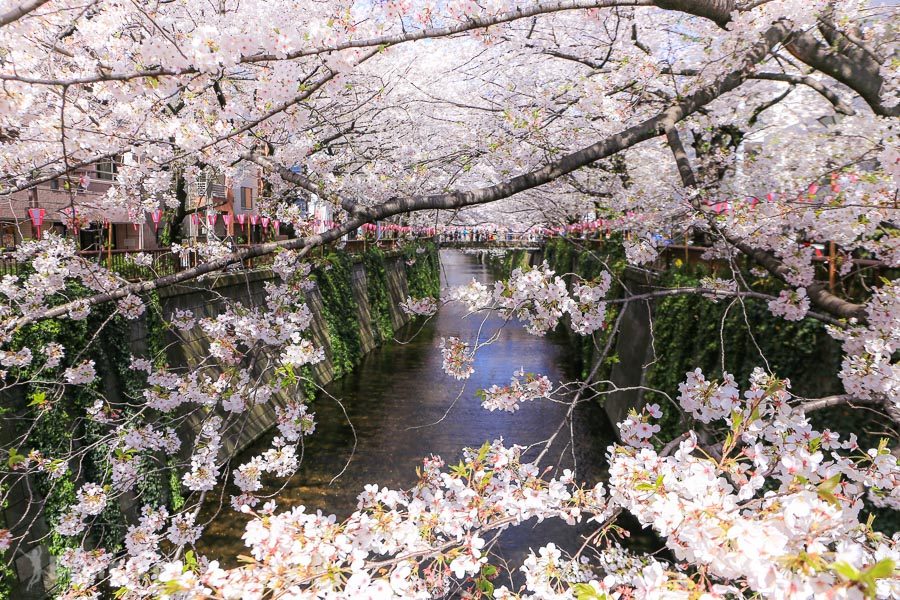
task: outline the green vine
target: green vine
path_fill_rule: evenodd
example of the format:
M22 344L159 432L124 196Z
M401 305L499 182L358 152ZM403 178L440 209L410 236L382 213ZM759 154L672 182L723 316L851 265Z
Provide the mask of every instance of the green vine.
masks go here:
M409 292L413 298L436 297L440 296L440 270L439 257L436 245L430 241L423 244L406 246L403 251L403 255L407 268L406 268ZM419 248L424 248L424 252L418 252Z
M373 332L376 336L376 342L381 343L391 340L394 333L393 323L390 311L391 298L388 289L388 281L384 254L378 247L368 249L362 256L362 259L366 274L367 294L370 312L372 318Z
M351 286L351 258L345 253L329 253L321 265L313 271L313 277L317 281L323 302L323 317L326 322L330 344L333 372L336 379L350 372L362 356L357 308L353 296Z

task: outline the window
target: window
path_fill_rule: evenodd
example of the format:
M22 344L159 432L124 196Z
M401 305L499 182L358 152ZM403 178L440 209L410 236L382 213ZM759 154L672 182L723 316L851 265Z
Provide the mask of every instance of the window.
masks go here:
M16 243L16 232L17 228L15 223L3 222L0 225L0 246L5 249L11 249L15 247Z
M253 208L253 189L248 187L241 187L241 208L245 210L249 210Z
M115 176L117 171L117 166L114 160L105 160L96 164L96 177L100 180L110 181L115 180Z
M49 186L51 190L58 190L60 186L59 185L59 179L55 178L49 181Z

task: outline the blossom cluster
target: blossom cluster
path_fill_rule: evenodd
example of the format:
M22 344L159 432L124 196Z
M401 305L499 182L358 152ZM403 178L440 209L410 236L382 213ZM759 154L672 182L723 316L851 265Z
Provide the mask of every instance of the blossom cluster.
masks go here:
M532 268L517 268L511 274L508 280L495 282L492 288L474 280L467 285L455 288L450 293L450 300L465 303L470 311L490 309L496 310L505 317L519 319L531 334L542 335L555 328L562 317L568 314L571 318L573 329L581 335L589 335L604 325L606 306L601 300L609 291L613 277L604 270L596 281L578 281L570 295L564 280L550 269L545 261L541 266Z
M279 283L266 283L266 305L246 307L235 303L214 316L198 318L189 310L175 309L168 321L175 336L204 336L208 344L208 356L196 368L178 369L143 358L132 358L132 369L146 381L141 391L145 408L164 416L158 420L152 412L134 412L105 398L97 398L87 411L94 422L106 428L106 443L110 451L108 479L101 483L85 483L77 494L77 502L54 523L57 534L71 536L81 533L117 495L136 490L142 469L157 463L159 452L175 457L183 445L170 417L185 408L199 416L196 437L190 443L190 456L180 479L187 490L206 493L220 483L223 466L220 450L236 417L270 401L280 389L292 390L299 380L292 368L321 361L325 353L303 337L311 322L311 314L303 299L310 286L308 266L302 265L282 271L286 278ZM287 402L277 409L282 437L258 457L262 470L283 477L295 472L298 460L293 444L314 431L315 423L305 405ZM193 544L203 529L194 520L193 507L186 507L172 516L147 507L146 522L132 532L132 547L143 547L160 542L158 531L167 526L166 540L177 547ZM56 477L68 470L66 461L52 460L33 452L16 464L23 470L32 469ZM71 385L88 385L97 377L93 361L87 360L65 369L60 377ZM133 554L119 575L142 573L163 554L158 550ZM65 348L52 342L41 351L47 358L45 368L56 368L65 357ZM256 500L249 497L233 503L237 511Z
M211 594L227 597L254 597L290 585L296 598L336 597L423 598L447 594L455 579L463 580L478 573L488 558L484 550L487 531L499 531L531 519L560 518L574 525L584 514L601 517L607 512L604 486L584 489L574 485L572 472L566 471L558 478L542 479L536 465L521 462L522 447L504 447L500 441L466 450L459 465L444 471L444 461L435 457L424 460L417 485L407 492L370 485L359 495L358 510L344 521L300 507L276 514L274 503L268 503L257 513L246 507L254 516L243 535L253 563L227 571L212 561L190 569L183 560L164 561L153 568L150 579L127 580L118 576L114 581L128 598L150 597L166 589L176 589L184 595ZM382 556L398 557L384 568L378 567ZM329 575L340 571L338 579Z
M660 426L650 421L662 418L662 412L658 404L649 404L642 407L640 411L630 409L626 419L618 424L621 439L624 443L634 447L651 447L650 438L660 431Z
M106 508L108 500L108 491L96 483L85 483L76 494L76 502L67 513L62 516L56 528L57 532L65 536L73 536L82 532L86 526L85 518L98 515Z
M400 303L400 308L407 314L412 315L429 316L433 315L437 312L439 305L437 299L430 297L417 298L408 297L404 302Z
M492 385L489 389L479 390L478 394L482 401L482 406L490 411L501 410L508 412L514 412L519 409L521 402L530 401L548 396L552 390L552 384L546 376L527 373L522 369L515 373L509 385L503 386Z
M701 372L690 373L682 388L682 406L705 423L720 426L729 434L717 458L701 445L695 431L686 432L673 454L657 453L637 428L662 415L656 405L641 413L633 412L619 428L637 444L610 447L610 504L627 510L662 537L677 561L670 563L649 557L635 557L613 545L598 549L596 564L567 557L552 543L530 554L521 569L526 575L526 594L498 588L496 598L548 598L615 597L657 598L707 594L711 597L744 597L748 591L769 598L834 598L893 597L900 591L900 579L895 568L900 558L900 536L889 537L873 531L861 518L861 500L865 495L877 504L897 506L900 466L884 445L861 454L853 437L843 441L835 432L813 430L800 405L793 406L788 383L756 370L751 377L750 386L742 395L727 374L724 383L706 381ZM701 583L690 577L690 568L701 568L706 575Z
M606 303L602 301L609 291L613 279L607 271L603 271L599 277L599 281L579 283L575 285L572 294L576 305L568 307L571 320L571 326L574 332L580 335L589 335L604 326L606 313Z
M474 354L469 348L469 344L455 337L450 337L446 339L441 338L441 351L443 358L443 369L445 373L461 380L467 379L474 371Z
M835 338L842 341L844 356L839 376L848 392L864 399L883 399L900 409L900 364L895 358L900 345L900 284L893 282L875 290L866 307L867 321L864 325L852 320L849 328L843 329L831 327L828 332Z
M768 305L771 312L777 316L781 316L785 319L791 321L798 321L803 319L809 310L810 306L810 302L805 288L801 287L795 290L791 289L781 291L777 299L769 301Z

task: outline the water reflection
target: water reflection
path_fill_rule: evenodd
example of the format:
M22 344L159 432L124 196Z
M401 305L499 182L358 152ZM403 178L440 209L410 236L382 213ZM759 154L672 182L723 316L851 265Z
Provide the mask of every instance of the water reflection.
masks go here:
M485 411L475 397L475 391L495 383L506 383L517 369L543 374L555 382L574 380L576 373L574 362L562 337L534 337L513 323L506 326L497 342L480 350L475 363L475 374L464 384L442 373L439 338L453 335L471 341L483 326L482 340L502 326L502 320L493 316L482 326L483 317L473 316L462 320L464 308L449 304L407 344L390 344L369 354L352 374L326 388L345 408L351 425L337 401L321 394L312 407L316 414L317 431L305 440L303 462L299 472L286 483L274 478L265 481L268 493L285 484L278 498L279 509L300 505L345 517L355 510L357 496L367 482L395 488L408 488L416 481L415 470L425 455L439 454L449 463L457 461L462 448L502 437L507 444L533 445L549 438L566 416L567 406L545 401L526 403L514 414ZM579 480L597 481L604 467L603 453L611 434L601 408L586 405L576 411L573 426L577 443L571 448L569 434L560 435L545 462L569 468L576 461ZM553 522L527 523L504 534L495 550L507 560L520 561L529 547L536 547L551 539L569 548L579 547L578 530ZM234 557L246 550L240 539L246 519L226 507L206 529L200 549L221 557ZM492 280L489 270L472 257L452 250L441 252L443 286L467 284L473 277L487 284ZM236 459L238 465L269 446L269 435ZM396 334L400 341L411 336L420 326L415 323Z

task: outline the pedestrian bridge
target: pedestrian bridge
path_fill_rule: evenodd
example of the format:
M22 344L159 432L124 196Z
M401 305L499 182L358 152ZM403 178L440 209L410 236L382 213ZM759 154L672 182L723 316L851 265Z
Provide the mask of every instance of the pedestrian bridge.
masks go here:
M520 237L493 239L455 239L451 236L441 236L439 243L440 247L445 248L463 249L484 250L499 249L504 250L540 250L544 244L545 239L536 237Z

